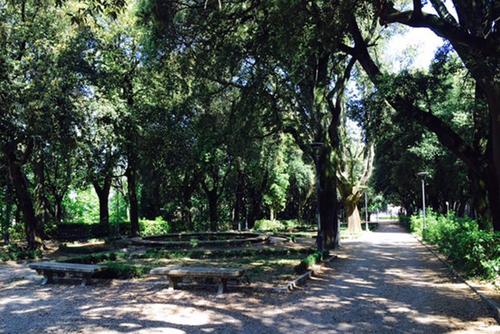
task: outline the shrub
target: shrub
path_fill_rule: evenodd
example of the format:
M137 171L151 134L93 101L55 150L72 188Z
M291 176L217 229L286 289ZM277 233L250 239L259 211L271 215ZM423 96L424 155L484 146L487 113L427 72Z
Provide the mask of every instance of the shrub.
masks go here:
M167 234L171 229L170 224L161 217L158 217L154 220L148 220L142 219L139 221L140 233L143 236L155 236Z
M258 220L255 222L254 229L258 231L276 231L283 230L285 229L285 225L281 222L277 220L273 220L261 219L263 220Z
M284 226L285 230L291 231L296 229L302 226L302 224L297 219L294 219L290 220L283 220L282 223Z
M322 253L317 251L315 251L315 252L309 255L300 262L294 269L296 273L300 274L304 273L311 267L321 262L327 255L328 257L328 252L326 251Z
M424 234L422 217L416 216L411 217L411 231L423 237L423 240L436 245L441 252L448 257L455 267L469 276L478 276L490 279L496 278L500 273L500 233L491 232L480 230L476 221L468 218L459 218L452 214L447 216L438 215L431 211L426 216L426 230Z
M117 253L111 252L113 253L100 253L92 254L76 257L74 257L64 261L65 262L71 263L90 264L96 264L101 263L107 261L114 261L118 258L122 258L125 257L125 253Z
M95 277L99 278L122 279L126 279L142 277L148 274L152 267L147 266L133 265L124 263L114 262L105 262L106 269L96 274Z
M15 240L17 241L26 239L25 228L24 224L22 223L17 222L10 226L9 229L9 235L11 240Z
M30 250L26 248L19 246L15 244L11 244L0 250L0 261L17 261L21 260L41 258L43 253L38 249L34 250Z

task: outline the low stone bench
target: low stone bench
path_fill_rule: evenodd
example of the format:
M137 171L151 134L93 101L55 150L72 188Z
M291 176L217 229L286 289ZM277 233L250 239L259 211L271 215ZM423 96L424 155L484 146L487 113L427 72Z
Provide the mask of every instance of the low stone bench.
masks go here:
M207 267L196 267L168 266L166 267L161 267L155 268L150 271L151 275L167 276L169 283L169 290L173 290L177 288L177 284L182 278L187 277L197 279L215 279L219 287L217 293L220 294L224 293L227 289L227 283L229 279L239 280L244 279L248 284L249 281L244 270L227 268Z
M80 264L74 263L52 262L37 262L29 265L30 268L37 271L37 273L44 276L45 278L41 285L49 283L53 283L54 274L60 277L64 277L66 274L81 278L82 280L82 285L89 284L91 279L92 275L105 269L105 266L98 265Z

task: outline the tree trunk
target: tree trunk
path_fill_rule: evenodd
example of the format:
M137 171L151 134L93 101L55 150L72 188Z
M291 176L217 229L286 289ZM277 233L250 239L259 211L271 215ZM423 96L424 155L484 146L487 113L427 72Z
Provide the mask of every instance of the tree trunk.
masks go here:
M126 175L127 179L128 197L130 208L129 207L130 221L130 233L132 237L138 236L139 232L139 217L138 210L137 187L137 174L132 162L129 159L129 163L127 167Z
M478 217L477 216L478 223L481 229L489 229L489 223L487 218L490 216L488 208L488 192L486 188L486 181L475 173L469 172L470 191L472 198L472 206ZM457 210L457 216L463 217L465 213L465 202L461 202L464 204L459 205L459 210Z
M232 226L233 230L237 230L241 229L241 221L242 211L244 206L243 201L243 186L244 188L243 181L243 175L241 171L238 171L238 175L237 184L235 192L234 205L232 221Z
M218 227L218 198L217 193L215 190L211 190L207 192L207 197L209 209L209 213L210 229L212 232L216 232Z
M50 208L52 207L48 197L47 196L48 192L46 188L45 166L44 163L43 154L36 162L32 164L32 168L34 173L36 186L33 193L34 198L34 202L35 214L38 218L37 233L44 238L46 238L43 227L49 223L51 215Z
M362 229L361 220L358 208L357 203L350 202L345 200L344 205L346 212L347 220L348 228L347 226L348 233L353 234L357 234L362 232Z
M338 213L338 209L336 183L335 171L330 162L329 154L331 154L329 150L324 150L324 153L320 156L319 165L320 186L319 197L319 206L321 226L321 234L325 250L338 248L340 239L339 236Z
M11 186L8 184L6 188L6 193L4 198L5 206L2 213L2 223L1 221L2 227L2 237L5 245L9 244L10 240L10 236L9 229L11 224L13 204L12 199L10 195L11 190Z
M191 211L192 207L192 204L191 197L187 198L183 198L183 206L181 214L182 214L182 219L185 225L186 230L189 231L193 231L194 229L192 215Z
M260 219L262 215L262 196L259 194L257 194L253 193L250 200L250 205L248 217L247 216L248 228L250 229L254 227L256 220Z
M269 175L266 171L263 176L262 180L259 185L254 185L250 187L249 192L249 199L250 205L249 212L247 218L247 228L251 229L255 226L255 221L262 218L262 206L264 189L268 186Z
M235 230L240 230L241 228L241 212L243 207L242 203L241 198L238 194L235 194L236 199L235 197L233 212L232 217L232 229Z
M488 193L489 203L493 226L494 231L500 231L500 84L496 82L488 83L488 87L485 91L487 98L491 121L489 143L491 147L490 154L488 154L488 163L487 167L488 171Z
M62 206L63 197L61 196L55 196L55 220L57 225L59 225L62 223L63 213L63 204Z
M15 144L7 144L4 148L4 152L6 158L11 182L14 188L19 208L22 213L25 223L26 238L29 249L35 249L41 243L41 239L37 232L39 224L37 217L36 217L32 199L28 187L28 181L24 173L20 164L17 160L14 147L9 147Z
M111 185L111 180L107 178L104 182L104 184L101 188L95 181L94 187L99 200L99 223L103 228L106 235L109 231L109 196Z

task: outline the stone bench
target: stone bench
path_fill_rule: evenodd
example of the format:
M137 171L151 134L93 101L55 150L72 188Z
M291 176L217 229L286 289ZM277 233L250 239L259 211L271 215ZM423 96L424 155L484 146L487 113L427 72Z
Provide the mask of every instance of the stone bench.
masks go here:
M196 279L215 279L218 285L218 294L224 293L227 289L227 283L229 279L238 280L244 279L248 284L249 281L244 270L227 268L207 267L196 267L169 266L165 267L161 267L155 268L150 271L151 275L167 276L169 283L169 290L173 290L177 288L177 283L185 277Z
M82 285L89 284L91 279L92 275L105 269L105 266L98 265L80 264L74 263L52 262L37 262L29 265L29 268L36 270L38 274L43 275L45 278L41 285L49 283L53 283L54 274L60 277L63 277L68 274L82 279Z

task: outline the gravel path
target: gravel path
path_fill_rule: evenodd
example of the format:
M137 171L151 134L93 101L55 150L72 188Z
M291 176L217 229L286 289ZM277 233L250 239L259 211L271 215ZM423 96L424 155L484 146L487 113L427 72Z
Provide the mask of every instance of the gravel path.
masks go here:
M377 232L369 234L358 240L345 243L337 259L317 278L310 282L305 290L287 294L266 292L234 291L220 298L202 289L169 292L160 281L113 282L87 287L68 285L51 285L42 287L36 284L34 278L18 268L24 274L15 278L9 265L0 265L0 333L234 333L474 333L500 333L500 328L476 295L462 283L453 282L449 277L446 268L410 235L395 225L382 225Z

